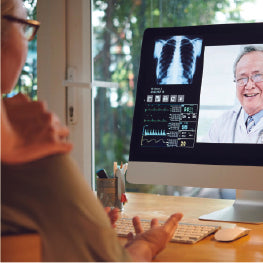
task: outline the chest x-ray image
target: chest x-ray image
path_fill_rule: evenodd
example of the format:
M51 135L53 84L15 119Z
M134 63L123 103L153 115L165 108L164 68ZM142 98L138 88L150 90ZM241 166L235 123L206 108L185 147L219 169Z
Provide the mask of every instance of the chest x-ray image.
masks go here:
M157 84L191 84L193 80L194 72L195 74L196 64L197 58L201 55L202 45L202 39L198 38L192 39L186 36L174 36L166 40L160 39L155 42L154 55L155 60L156 58L156 74Z

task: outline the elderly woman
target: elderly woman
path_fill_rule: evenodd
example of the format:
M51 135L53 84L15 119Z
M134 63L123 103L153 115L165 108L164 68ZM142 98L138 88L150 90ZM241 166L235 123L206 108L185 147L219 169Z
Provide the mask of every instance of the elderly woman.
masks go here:
M171 216L163 226L158 226L158 221L153 218L151 230L143 232L139 219L135 216L134 223L136 237L131 235L125 247L121 246L109 220L102 206L97 200L73 161L66 153L71 150L72 145L64 141L68 133L67 128L63 127L53 113L48 112L44 104L40 102L31 102L21 94L2 103L1 119L2 143L1 147L2 189L1 224L3 232L14 232L18 233L27 230L35 231L40 234L43 248L43 261L150 261L159 252L163 249L172 236L182 215L178 213ZM8 93L14 86L25 61L27 50L27 41L32 39L38 23L26 20L26 13L21 0L1 0L1 7L1 75L1 93ZM116 212L109 214L113 225L116 218ZM25 31L25 26L34 27L32 32Z
M50 154L70 152L72 144L66 142L65 138L68 134L68 129L61 125L57 117L53 114L47 111L45 104L41 102L30 102L24 95L20 94L13 98L4 101L1 113L1 118L5 125L1 125L1 137L2 141L1 160L7 163L20 163L26 161L31 161ZM35 33L39 25L38 23L27 24L26 20L20 18L26 18L26 12L21 1L1 1L1 8L2 17L1 22L1 94L9 93L15 85L26 59L28 40L32 40ZM10 129L11 124L15 130ZM17 16L12 16L13 12ZM9 122L7 119L8 114Z

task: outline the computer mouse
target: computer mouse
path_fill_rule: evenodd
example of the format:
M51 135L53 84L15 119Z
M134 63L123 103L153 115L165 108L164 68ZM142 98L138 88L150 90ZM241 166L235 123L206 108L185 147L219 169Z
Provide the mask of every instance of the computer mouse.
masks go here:
M220 241L233 241L239 238L248 234L250 230L250 229L240 227L236 227L234 228L227 228L221 229L216 232L214 236L215 240Z

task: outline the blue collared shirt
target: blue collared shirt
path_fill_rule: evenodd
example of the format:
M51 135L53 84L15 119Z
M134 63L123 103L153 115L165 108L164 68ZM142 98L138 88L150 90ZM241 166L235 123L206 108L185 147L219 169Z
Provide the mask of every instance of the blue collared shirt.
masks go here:
M253 115L252 116L256 126L257 122L258 123L263 116L263 110L262 110L257 113ZM249 115L245 112L245 116L244 120L245 118L245 124Z

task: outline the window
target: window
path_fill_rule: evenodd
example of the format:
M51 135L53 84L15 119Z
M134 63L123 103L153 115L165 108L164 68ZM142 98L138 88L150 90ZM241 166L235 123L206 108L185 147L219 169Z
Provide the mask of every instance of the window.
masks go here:
M93 42L92 51L94 70L94 80L106 81L118 85L113 87L96 87L95 92L93 93L95 104L95 170L105 168L108 173L112 174L113 161L124 162L128 162L129 147L132 124L133 110L136 93L136 86L139 68L141 41L144 30L148 27L159 27L184 26L219 23L240 22L251 22L252 18L257 19L256 10L254 1L248 0L241 1L233 0L198 1L190 0L185 1L141 0L126 1L110 0L93 0L92 22L93 28ZM200 194L201 189L180 188L171 186L133 185L127 184L127 191L154 192L154 193L179 195L183 194L190 195L196 195ZM213 110L215 115L228 105L220 105L215 109L210 109L208 104L206 110Z

